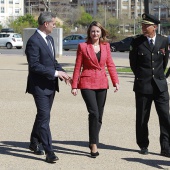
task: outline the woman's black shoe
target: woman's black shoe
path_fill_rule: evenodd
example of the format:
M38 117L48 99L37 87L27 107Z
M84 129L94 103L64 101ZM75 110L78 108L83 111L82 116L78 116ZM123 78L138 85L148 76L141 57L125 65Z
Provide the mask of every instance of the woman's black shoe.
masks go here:
M91 152L91 157L93 158L97 158L95 157L99 156L99 152L97 151L98 152L93 153L95 152Z

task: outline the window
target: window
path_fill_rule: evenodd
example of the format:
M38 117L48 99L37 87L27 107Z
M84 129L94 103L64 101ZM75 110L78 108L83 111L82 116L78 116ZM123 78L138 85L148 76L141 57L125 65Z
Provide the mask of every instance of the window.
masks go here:
M19 14L19 10L20 12L19 8L16 8L15 11L15 13Z
M15 4L19 4L19 0L15 0Z
M68 41L66 40L72 40L73 36L69 36L64 39L64 40Z
M4 13L5 11L4 7L1 7L1 13Z
M13 4L13 0L9 0L9 4Z
M9 37L11 35L7 34L0 34L0 38Z
M14 34L13 37L16 38L22 38L21 35L22 34Z
M4 0L1 0L1 4L4 4Z
M9 37L11 35L7 34L3 34L3 37Z

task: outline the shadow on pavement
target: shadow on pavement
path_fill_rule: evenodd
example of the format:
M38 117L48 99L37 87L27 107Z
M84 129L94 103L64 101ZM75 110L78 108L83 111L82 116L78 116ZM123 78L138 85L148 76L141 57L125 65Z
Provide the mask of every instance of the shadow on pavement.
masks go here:
M28 150L27 152L25 149L28 149L29 143L25 142L8 141L1 141L0 144L0 154L13 156L16 157L30 159L39 160L43 161L42 160L44 161L44 159L38 158L35 156L37 155L33 156L35 155L31 156L25 154L30 153L32 152Z
M122 159L127 161L130 162L134 162L143 164L159 169L164 169L164 168L160 166L170 166L170 161L158 160L148 159L134 158L122 158Z
M30 154L32 152L28 149L29 143L30 142L26 142L8 141L1 141L0 144L0 154L13 156L16 157L30 159L39 160L44 161L44 157L37 157L37 155L29 156L28 153ZM65 147L57 146L60 144L65 145L69 145L81 147L88 147L89 143L86 141L53 141L53 148L56 153L60 153L72 155L87 156L89 157L90 156L89 152L85 152L77 149L70 149ZM148 166L160 169L165 169L160 166L170 166L170 161L158 160L149 159L133 158L121 158L129 162L134 162L144 164ZM133 152L139 152L139 150L133 149L110 145L106 145L102 143L100 143L98 147L100 149L104 149L115 150ZM149 152L149 154L158 155L160 154L154 153L153 153Z

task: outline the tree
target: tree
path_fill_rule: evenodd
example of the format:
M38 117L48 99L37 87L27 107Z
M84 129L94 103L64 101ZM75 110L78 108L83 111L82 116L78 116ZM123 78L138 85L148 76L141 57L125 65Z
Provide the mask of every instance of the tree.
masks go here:
M8 23L8 27L13 28L15 32L22 34L23 33L23 29L26 28L36 28L38 26L37 22L32 15L28 14L27 15L18 17L16 20L9 20Z
M103 7L104 6L99 6L98 12L97 14L94 18L94 20L98 21L99 22L105 27L106 27L106 29L108 32L109 33L108 38L112 40L111 41L116 38L119 29L118 24L119 26L119 20L112 16L111 13L110 13L106 11L105 10Z
M83 12L80 16L79 21L78 19L77 23L83 26L87 26L91 23L93 19L91 15L89 13Z

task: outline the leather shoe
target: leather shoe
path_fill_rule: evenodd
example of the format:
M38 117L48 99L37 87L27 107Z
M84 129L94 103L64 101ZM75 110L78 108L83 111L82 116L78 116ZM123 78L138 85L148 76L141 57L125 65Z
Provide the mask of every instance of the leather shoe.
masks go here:
M140 154L147 155L148 154L148 150L147 147L143 147L142 149L141 147Z
M51 152L47 152L46 155L46 160L48 163L52 163L60 159L57 157L53 151L49 151Z
M39 144L35 143L31 143L29 146L29 149L35 153L33 154L40 155L44 155L44 151L40 149L40 148Z
M97 151L98 152L93 153L95 152L91 152L91 157L93 158L97 158L95 157L99 156L99 152Z
M165 149L160 151L162 152L160 153L162 156L169 157L170 159L170 149Z

